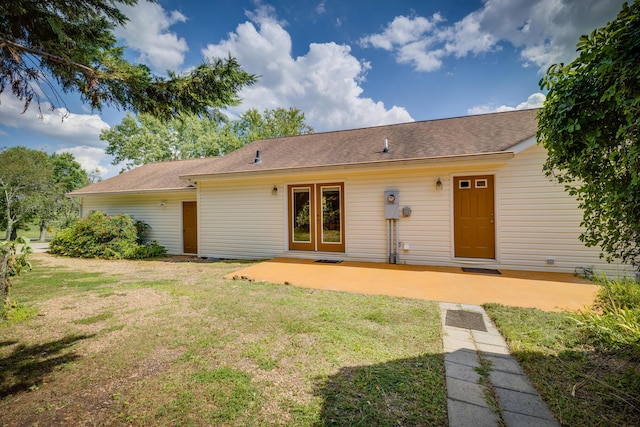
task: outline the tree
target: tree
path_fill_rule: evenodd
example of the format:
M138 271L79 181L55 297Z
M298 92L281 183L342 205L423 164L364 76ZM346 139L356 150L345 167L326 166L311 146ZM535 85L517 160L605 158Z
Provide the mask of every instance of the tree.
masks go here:
M18 224L31 220L42 203L41 194L46 192L52 180L53 174L50 157L44 152L28 149L24 147L16 146L0 152L0 191L2 191L2 198L0 205L3 209L0 219L0 225L6 226L6 241L11 239Z
M51 223L56 220L61 220L61 225L66 226L79 216L79 209L76 201L70 198L66 197L67 193L87 185L91 182L87 173L75 159L73 155L69 153L53 154L51 157L52 177L48 185L43 189L39 195L39 204L34 215L39 225L40 235L40 241L45 240L46 231Z
M305 123L305 114L296 108L283 109L285 108L277 108L275 109L265 109L261 116L257 109L250 109L240 116L239 120L231 122L229 126L233 134L237 136L242 142L242 145L261 139L299 135L313 133L313 128Z
M209 117L202 118L191 115L181 115L174 119L163 122L148 114L131 115L127 114L120 124L102 131L100 139L108 142L106 153L114 156L113 165L124 163L127 170L143 164L153 162L224 155L254 140L275 137L310 133L314 130L305 123L305 114L294 108L287 109L278 108L272 110L266 109L262 115L255 109L250 109L237 120L229 121L217 111L212 111Z
M208 118L200 118L193 115L181 115L176 118L163 122L149 114L140 114L136 116L127 113L121 123L101 132L100 139L108 142L106 153L114 156L112 164L117 165L124 161L125 169L130 169L143 164L154 162L216 156L235 150L241 146L238 140L226 137L221 123L214 119Z
M240 100L236 93L244 86L256 82L256 76L246 73L234 58L218 59L199 65L188 73L180 74L169 72L167 78L153 75L145 65L134 65L124 59L125 48L118 45L113 33L114 28L127 22L126 16L118 9L118 5L135 5L138 0L51 0L45 1L3 0L0 4L0 94L7 88L23 102L25 112L34 99L40 108L42 93L55 106L60 100L52 81L58 83L63 92L77 91L84 101L99 111L105 104L142 113L148 113L165 120L181 112L187 112L198 115L206 115L209 108L236 105Z
M71 153L54 154L50 156L43 152L19 146L0 152L0 189L3 193L3 197L0 203L3 209L0 213L0 227L6 227L6 240L14 240L17 228L26 226L30 222L38 222L42 239L48 226L52 221L62 218L63 222L69 222L78 210L73 201L64 196L67 193L88 184L90 179Z
M608 262L618 259L635 266L640 266L640 0L636 0L630 7L626 2L615 20L587 35L581 37L577 46L579 55L570 65L557 64L550 67L540 83L541 88L549 90L544 106L538 113L539 126L537 138L548 151L548 158L544 166L546 173L565 185L568 192L576 197L583 212L582 225L586 228L580 239L588 246L601 246L602 255Z

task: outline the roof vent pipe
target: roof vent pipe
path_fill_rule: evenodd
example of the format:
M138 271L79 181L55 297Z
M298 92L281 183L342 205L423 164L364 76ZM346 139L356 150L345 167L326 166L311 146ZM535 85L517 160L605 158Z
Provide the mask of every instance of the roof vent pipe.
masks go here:
M254 161L254 163L259 163L261 162L260 155L260 151L258 151L260 150L256 151L256 155Z
M388 153L389 151L388 140L386 137L384 140L384 144L383 153Z

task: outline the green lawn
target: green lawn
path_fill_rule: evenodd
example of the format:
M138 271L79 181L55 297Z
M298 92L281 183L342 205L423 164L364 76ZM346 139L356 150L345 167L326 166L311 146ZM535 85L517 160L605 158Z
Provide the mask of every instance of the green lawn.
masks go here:
M117 261L73 260L64 266L51 264L59 258L44 256L34 261L34 271L16 281L12 295L21 305L12 318L0 325L0 425L56 425L81 420L88 425L280 425L303 426L336 425L352 426L447 425L444 369L437 304L423 301L310 290L286 286L223 279L224 275L243 266L236 263L171 263L163 261Z
M635 350L628 348L621 350L605 349L595 345L577 328L576 316L565 313L549 313L533 309L526 309L490 304L485 309L509 344L511 351L560 423L566 426L640 426L640 354Z
M20 229L17 231L17 235L25 237L31 240L40 238L40 231L38 227L31 225L28 230L24 230ZM47 240L54 237L57 230L53 229L50 233L48 230L45 234ZM6 234L6 230L0 230L0 240L4 240Z

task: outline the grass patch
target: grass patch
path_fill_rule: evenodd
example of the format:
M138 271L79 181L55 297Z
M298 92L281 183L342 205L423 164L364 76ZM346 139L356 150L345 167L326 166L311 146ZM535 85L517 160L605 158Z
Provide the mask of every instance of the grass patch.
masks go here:
M26 321L31 319L37 315L39 310L35 307L22 305L23 304L16 304L9 306L6 310L6 315L4 321L11 323L17 323Z
M114 312L105 312L96 315L79 319L73 320L72 323L77 324L88 325L105 321L114 317Z
M564 425L587 425L598 426L621 425L640 425L640 355L634 352L610 350L595 344L592 339L579 328L575 316L567 313L549 313L534 309L507 307L495 304L487 304L485 309L509 344L511 351L560 423Z
M312 290L262 283L226 280L222 276L245 265L229 263L169 263L160 260L139 262L76 260L72 270L50 266L36 258L34 271L17 279L13 295L26 306L46 306L46 315L0 325L0 373L0 410L5 424L52 425L63 419L90 419L97 425L280 425L303 426L334 425L448 425L438 305L433 302ZM94 335L83 335L86 326L106 321L106 326ZM96 412L95 402L111 402ZM119 274L105 274L98 271L113 271Z

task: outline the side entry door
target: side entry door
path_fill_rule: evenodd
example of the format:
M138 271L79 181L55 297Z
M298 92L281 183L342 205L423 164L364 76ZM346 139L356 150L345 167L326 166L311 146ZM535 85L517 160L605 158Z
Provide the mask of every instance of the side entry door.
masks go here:
M494 175L484 175L482 176L470 176L454 177L454 245L455 257L468 258L495 259Z

